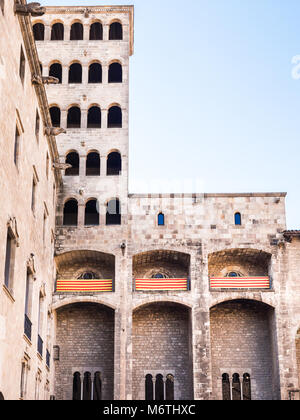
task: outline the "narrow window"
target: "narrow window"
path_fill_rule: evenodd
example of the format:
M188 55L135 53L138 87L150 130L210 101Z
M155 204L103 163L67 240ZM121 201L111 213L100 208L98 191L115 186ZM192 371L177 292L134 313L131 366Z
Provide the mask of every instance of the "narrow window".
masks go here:
M77 63L74 63L70 66L69 71L69 83L78 83L78 84L82 83L82 68L81 64Z
M122 73L122 68L121 64L117 63L112 63L109 67L108 83L122 83L123 76Z
M164 226L165 224L165 217L163 213L160 213L158 216L158 226Z
M246 401L250 401L251 399L251 379L249 374L247 373L246 372L243 376L243 400Z
M107 175L110 176L120 175L120 174L122 170L122 159L120 153L116 152L113 152L109 154L107 160Z
M33 178L32 187L32 191L31 204L31 208L34 214L35 211L36 199L36 193L37 183L35 179L36 178Z
M47 151L46 156L46 176L48 180L49 174L49 155Z
M22 362L21 368L21 372L20 389L20 398L23 399L24 399L26 395L26 391L27 375L27 364L24 362Z
M118 106L114 106L110 108L108 112L108 128L122 128L122 111L120 107Z
M155 400L158 401L163 401L164 399L164 385L163 376L160 374L159 373L156 377L155 386Z
M14 153L14 162L17 166L18 165L20 150L20 138L21 140L20 132L18 128L18 126L16 126L15 135Z
M15 240L9 228L7 231L6 245L5 264L4 283L7 288L11 291L12 291L13 279L14 259L15 255Z
M57 41L64 40L64 25L61 23L56 23L52 26L51 31L51 40Z
M79 372L75 372L73 376L73 400L77 400L77 401L81 400L81 376Z
M86 166L86 176L100 176L100 157L99 153L95 152L91 152L87 155Z
M83 40L83 26L81 23L77 22L71 26L70 39L71 40Z
M241 214L239 213L235 213L235 217L234 215L235 221L235 225L239 226L242 225L242 221Z
M89 74L88 83L102 83L102 68L101 64L97 63L92 63L89 67Z
M54 127L60 127L61 121L61 112L60 108L54 106L50 108L50 114L53 128Z
M65 176L78 176L79 174L79 154L76 152L70 152L66 157L66 164L68 164L72 165L72 167L65 170Z
M145 400L148 401L152 401L154 400L153 383L153 378L151 374L147 374L145 380Z
M24 84L25 72L25 57L22 46L21 45L20 60L19 73L22 83L23 84Z
M121 23L117 22L115 22L110 25L109 34L109 40L122 40L123 38L123 29Z
M102 385L101 376L100 372L96 372L94 376L93 393L93 400L98 400L98 401L102 400Z
M101 110L99 107L95 106L94 106L90 108L89 107L88 114L87 128L101 128Z
M86 372L84 373L83 388L83 400L91 400L92 385L91 380L91 374L90 372Z
M90 27L90 34L89 39L92 40L103 40L103 27L101 23L99 22L94 22Z
M232 399L233 401L237 400L241 400L241 387L240 378L239 374L235 373L232 378Z
M81 111L79 107L72 107L68 110L67 123L67 128L80 128L81 126Z
M224 401L228 401L231 400L230 386L230 382L229 375L225 373L225 374L222 375L222 397Z
M24 330L24 334L29 338L27 339L31 340L32 327L31 318L32 312L31 314L32 308L32 293L33 283L32 274L28 271L27 270L26 282L25 303L25 311Z
M4 14L5 0L0 0L0 6L3 16Z
M48 213L44 212L43 223L43 243L45 243L46 234L47 222L47 214Z
M49 72L49 76L50 76L54 77L58 79L60 84L62 83L62 67L60 63L53 63L50 67Z
M77 226L78 216L78 202L74 199L70 199L72 200L67 201L64 206L63 217L63 225L66 226Z
M106 225L121 225L121 220L120 203L118 199L114 199L110 201L109 201L107 205L106 220Z
M38 339L37 346L38 352L42 357L43 353L43 341L41 337L42 337L43 327L43 312L44 300L42 295L40 292L39 296L39 300L38 319Z
M85 212L85 226L98 226L99 224L99 215L98 204L97 200L91 200L86 203Z
M39 113L40 112L36 111L36 116L35 129L35 133L37 141L39 141L40 124L40 118Z
M174 376L170 374L168 374L166 380L166 400L169 401L174 401Z
M33 32L35 41L44 41L45 27L42 23L37 23L33 25Z

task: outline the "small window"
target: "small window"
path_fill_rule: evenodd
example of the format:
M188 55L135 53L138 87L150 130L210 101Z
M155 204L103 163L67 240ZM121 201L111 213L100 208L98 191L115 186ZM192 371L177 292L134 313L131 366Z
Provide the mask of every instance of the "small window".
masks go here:
M78 220L78 202L74 199L70 199L72 200L67 201L64 206L63 219L63 225L66 226L77 226Z
M84 401L88 401L91 400L92 386L91 374L90 372L86 372L84 373L83 388L83 399Z
M145 380L145 400L148 401L152 401L154 400L153 383L153 377L151 374L147 374Z
M49 72L49 76L50 76L54 77L58 79L60 84L62 83L62 67L60 63L53 63L50 67Z
M75 372L73 376L73 400L81 400L81 376L79 372Z
M109 154L107 160L107 176L117 176L121 174L122 168L122 160L121 156L119 152L113 152Z
M83 26L81 23L77 22L71 26L70 38L71 42L73 40L83 40Z
M170 374L168 374L166 380L166 401L174 401L174 376Z
M163 375L159 374L156 376L155 387L155 400L158 401L164 401L165 397L164 396L164 384Z
M152 279L163 279L167 277L161 273L156 273L158 274L154 274L152 277Z
M4 14L5 0L0 0L0 6L3 16Z
M102 68L101 64L97 63L92 63L89 67L89 74L88 83L92 84L93 83L102 83Z
M25 57L22 46L21 45L20 60L19 73L22 83L23 84L24 84L25 72Z
M110 25L109 34L109 40L122 40L123 38L123 31L122 24L118 22L115 22Z
M122 111L120 107L118 106L113 106L109 109L108 114L108 128L122 128Z
M45 26L41 23L37 23L33 25L33 32L35 41L44 41L45 30Z
M241 400L241 388L240 377L238 373L234 373L232 379L232 401Z
M101 110L99 107L95 106L89 108L88 113L87 128L101 128Z
M226 373L225 372L222 376L222 397L224 401L230 401L231 399L230 386L230 382L229 375Z
M53 128L54 127L60 127L61 121L61 111L59 107L56 107L54 106L50 108L50 114Z
M80 128L81 126L81 111L79 107L71 107L68 112L67 121L67 128Z
M234 215L235 220L235 224L236 226L240 226L242 225L242 221L241 214L239 213L235 213L235 217Z
M15 165L18 165L20 150L20 143L21 137L20 132L18 126L16 126L15 135L14 152L14 161Z
M69 78L68 82L71 83L82 83L82 68L81 64L77 63L74 63L70 66L69 71Z
M7 288L11 291L12 291L13 287L13 274L14 268L15 250L16 246L15 239L9 228L7 231L6 245L5 264L4 283Z
M90 34L89 39L92 40L103 40L103 27L101 23L99 22L94 22L90 27Z
M100 176L100 157L99 153L95 152L91 152L87 155L86 164L86 176Z
M40 112L36 111L36 116L35 129L35 133L37 141L39 141L40 124L40 118L39 113Z
M108 83L122 83L123 77L122 72L122 68L121 64L117 63L112 63L109 67Z
M31 208L33 212L34 213L35 213L36 201L36 196L37 182L34 176L32 184L32 195L31 204Z
M99 216L98 201L96 200L91 200L86 203L85 212L85 226L98 226L99 224Z
M79 154L76 152L70 152L66 157L66 164L68 164L72 165L72 167L65 170L65 176L78 176L79 174Z
M118 199L114 199L110 201L109 201L107 205L106 218L106 225L121 225L121 218L120 203Z
M51 40L56 41L64 40L64 25L61 23L56 23L52 26L51 33Z
M163 213L160 213L158 216L158 226L164 226L165 224L165 217Z
M93 392L93 400L102 400L102 387L101 374L100 372L96 372L94 375L94 382L93 387L94 385Z
M251 399L251 379L249 374L247 373L246 372L243 376L243 400L246 401L250 401Z

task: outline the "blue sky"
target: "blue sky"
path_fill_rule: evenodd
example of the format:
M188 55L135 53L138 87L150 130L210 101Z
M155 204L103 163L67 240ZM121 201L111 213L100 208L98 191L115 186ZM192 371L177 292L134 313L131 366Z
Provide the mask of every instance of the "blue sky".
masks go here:
M299 175L300 137L300 71L292 59L300 54L300 0L195 0L188 2L176 0L95 1L71 0L58 1L40 0L43 5L82 5L133 4L135 8L135 53L131 59L130 84L130 192L287 192L287 215L288 229L300 228L300 179Z

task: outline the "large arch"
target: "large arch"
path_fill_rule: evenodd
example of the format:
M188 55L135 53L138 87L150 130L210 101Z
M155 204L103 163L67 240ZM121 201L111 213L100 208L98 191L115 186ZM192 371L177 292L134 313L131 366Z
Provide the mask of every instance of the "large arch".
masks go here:
M242 299L235 299L220 303L210 309L210 326L213 399L217 400L226 399L243 399L243 389L241 384L241 392L234 392L237 379L242 384L244 376L250 375L251 391L251 400L271 400L280 398L279 390L278 355L276 337L276 330L275 311L273 307L258 301ZM232 396L224 395L223 382L224 376L228 379L232 392Z
M155 302L140 306L134 310L133 315L132 333L133 353L133 399L145 401L146 397L145 381L151 376L153 379L153 400L167 400L167 395L163 392L158 394L155 385L156 379L166 381L170 374L174 379L174 400L193 400L192 357L192 339L191 310L180 304L167 301L160 302Z

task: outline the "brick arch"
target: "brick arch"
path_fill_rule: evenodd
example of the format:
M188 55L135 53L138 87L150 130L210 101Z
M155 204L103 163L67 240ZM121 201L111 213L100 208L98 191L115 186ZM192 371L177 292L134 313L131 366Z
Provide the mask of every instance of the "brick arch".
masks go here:
M117 306L112 304L111 301L107 301L98 297L73 296L64 299L52 304L51 309L55 312L60 309L77 303L93 303L98 304L111 309L115 311L118 309Z
M237 293L239 292L230 293L230 291L227 295L226 292L222 292L221 296L217 298L213 298L209 306L210 310L224 303L229 302L233 302L237 300L240 300L251 301L263 304L270 308L275 309L275 305L273 301L272 297L270 298L267 296L259 294L260 295L256 298L253 294L253 290L252 292L243 292Z
M191 310L193 309L193 303L191 302L187 302L187 299L162 297L160 299L156 297L149 297L145 299L143 299L140 301L133 307L132 311L133 313L141 308L149 306L153 304L166 303L173 303Z

